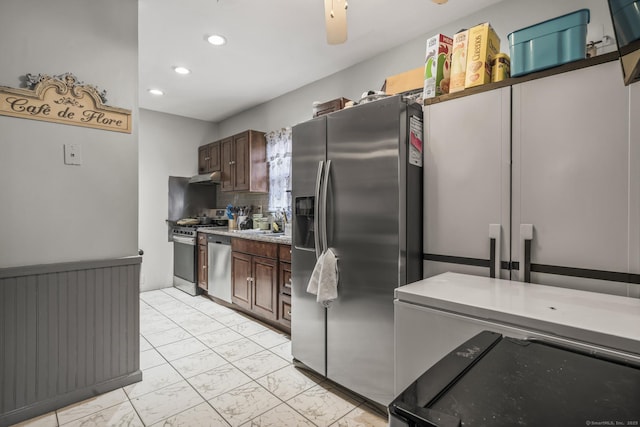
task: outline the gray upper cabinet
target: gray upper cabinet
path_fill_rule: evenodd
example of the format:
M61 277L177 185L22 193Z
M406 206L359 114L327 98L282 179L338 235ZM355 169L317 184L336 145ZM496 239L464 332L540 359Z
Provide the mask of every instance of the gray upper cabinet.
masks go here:
M531 264L536 266L566 267L610 272L629 273L631 257L638 258L638 194L637 178L639 140L630 138L629 89L623 85L617 61L602 64L513 86L512 146L513 150L513 197L512 260L522 264L524 239L520 234L521 224L531 224L532 236L530 254ZM626 294L628 286L580 277L559 277L555 274L537 273L534 266L530 280L535 283L552 284L595 290L608 285L610 293ZM521 269L512 271L512 279L523 280Z
M489 276L489 266L470 265L490 258L490 227L496 239L496 250L500 251L500 260L509 262L510 220L510 138L511 90L509 86L501 89L494 90L430 105L425 107L424 200L424 251L428 259L424 264L424 276L428 277L447 271ZM507 269L501 273L501 277L508 278L509 273ZM458 260L468 264L452 264Z

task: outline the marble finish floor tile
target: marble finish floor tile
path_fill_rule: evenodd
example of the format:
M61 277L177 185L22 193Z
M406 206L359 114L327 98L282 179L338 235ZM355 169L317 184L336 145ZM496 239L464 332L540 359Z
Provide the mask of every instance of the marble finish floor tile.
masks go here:
M208 403L204 403L161 421L153 425L152 427L228 427L229 425Z
M162 356L161 354L154 349L150 349L140 353L140 367L143 371L153 367L158 366L167 362Z
M167 317L172 318L175 316L186 316L199 313L199 311L187 304L177 299L176 299L174 303L169 303L161 305L156 307L159 312Z
M207 346L195 338L193 337L155 348L163 357L169 361L172 361L208 349Z
M132 403L145 425L150 425L196 406L204 402L201 396L185 381L180 382L130 400Z
M291 342L289 341L287 342L270 348L269 350L277 355L290 362L293 362L293 359L291 347Z
M288 342L291 340L287 336L282 333L276 332L272 330L268 329L268 330L250 336L250 339L263 347L268 349Z
M257 380L258 383L282 400L286 401L315 386L323 382L323 379L308 372L297 368L292 365L289 365L281 369L273 372Z
M140 299L150 305L155 306L160 305L169 301L173 301L176 299L171 296L162 290L155 290L151 291L144 292L140 294Z
M156 333L150 334L145 335L145 337L151 345L155 347L159 347L164 345L169 344L186 339L191 337L190 333L180 327L176 325L174 328L164 331Z
M215 351L227 360L232 362L254 354L264 350L264 348L247 338L242 338L242 339L218 346L214 348Z
M193 299L194 297L176 288L172 287L168 287L163 289L160 291L164 293L167 295L177 299L181 301L189 301Z
M180 359L175 360L171 362L172 366L185 378L189 378L207 371L227 363L226 360L212 350L207 349L198 353L193 354Z
M276 354L286 360L292 362L294 358L292 354L292 344L290 340L283 343L269 348L269 352L270 351Z
M226 329L226 326L216 321L205 315L207 320L202 322L194 323L187 323L183 325L180 323L183 328L187 330L193 335L199 335L214 332L222 329Z
M55 412L51 412L13 425L10 427L58 427L58 422L57 417Z
M388 424L388 420L387 416L382 414L376 410L364 404L353 410L330 426L335 427L386 427Z
M231 309L215 303L211 304L209 302L205 304L200 304L195 306L196 309L205 314L213 318L222 317L229 314L235 313L235 311Z
M237 387L252 382L251 378L231 364L227 364L220 366L188 379L188 381L196 390L200 394L207 400L232 390Z
M243 336L237 332L229 328L225 327L224 328L216 331L210 332L203 334L197 335L198 339L211 348L214 349L218 346L234 341L236 341L243 338Z
M58 410L57 413L58 421L60 425L66 424L76 420L96 413L104 409L115 406L127 401L127 397L123 389L117 389L110 392L73 404Z
M255 382L250 383L236 388L228 392L208 401L213 407L218 412L233 426L238 426L268 411L282 402Z
M143 380L139 382L124 387L124 391L130 399L134 398L179 382L183 380L183 377L168 363L163 364L152 368L147 369L143 371Z
M361 402L355 400L338 390L333 386L328 383L323 383L305 391L289 400L287 402L291 407L318 426L328 426L341 418L357 407Z
M247 321L252 319L236 312L235 312L222 316L216 318L216 320L226 326L231 326L239 324Z
M248 321L230 326L230 330L231 329L246 337L268 330L268 328L256 321Z
M264 350L234 362L234 365L250 377L256 379L289 365L289 362L286 361L268 350Z
M130 427L144 427L144 425L138 416L130 402L128 401L118 405L104 409L96 413L79 419L67 424L64 424L64 427L102 427L107 426Z
M241 426L244 427L282 427L286 426L299 427L315 427L315 424L305 418L290 407L283 403L246 423Z
M140 352L145 351L153 348L151 344L141 335L140 336Z
M166 331L174 328L178 326L177 324L165 317L159 318L155 318L152 320L141 319L140 324L140 333L146 337L147 335Z

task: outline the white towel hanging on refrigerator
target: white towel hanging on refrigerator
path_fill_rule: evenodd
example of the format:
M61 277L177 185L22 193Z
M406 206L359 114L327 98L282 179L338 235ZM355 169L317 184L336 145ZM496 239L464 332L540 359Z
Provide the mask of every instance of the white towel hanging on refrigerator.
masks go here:
M338 268L337 264L338 260L331 248L329 248L319 256L308 284L307 292L317 295L317 302L327 307L338 297L337 289L339 278Z

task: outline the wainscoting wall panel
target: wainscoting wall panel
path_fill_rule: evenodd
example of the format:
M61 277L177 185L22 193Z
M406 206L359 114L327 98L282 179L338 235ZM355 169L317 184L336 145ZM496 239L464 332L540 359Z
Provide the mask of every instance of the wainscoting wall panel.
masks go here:
M8 425L141 380L142 375L139 369L139 295L140 257L128 257L113 260L21 267L0 270L0 408L0 426Z

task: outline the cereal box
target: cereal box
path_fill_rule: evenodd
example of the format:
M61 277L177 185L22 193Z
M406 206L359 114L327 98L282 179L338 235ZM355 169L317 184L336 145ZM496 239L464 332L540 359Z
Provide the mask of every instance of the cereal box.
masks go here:
M465 80L465 88L474 87L491 82L491 59L500 52L500 40L494 30L489 23L485 23L469 28L467 54L467 66Z
M424 73L424 85L423 98L429 98L445 94L449 92L449 85L452 38L442 34L437 34L427 40Z
M449 92L452 93L463 90L465 86L465 78L467 62L467 50L468 30L462 30L454 35L453 40L451 65L450 84Z

